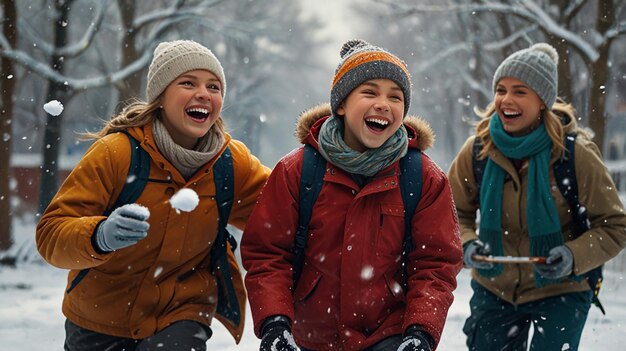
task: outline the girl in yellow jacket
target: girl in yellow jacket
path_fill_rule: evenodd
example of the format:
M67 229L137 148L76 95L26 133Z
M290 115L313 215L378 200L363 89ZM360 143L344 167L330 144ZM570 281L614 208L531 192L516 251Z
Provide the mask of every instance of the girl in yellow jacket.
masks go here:
M179 40L158 44L147 77L147 102L137 101L127 107L98 132L88 135L97 139L68 177L40 220L36 232L38 251L51 265L70 270L62 308L66 319L65 350L162 350L205 350L213 317L219 318L239 343L243 330L246 297L240 271L231 249L226 245L228 274L214 274L211 268L211 250L217 236L218 210L212 167L228 147L232 156L234 183L232 207L228 222L242 229L270 172L241 142L232 139L226 132L220 115L226 86L222 65L209 49L193 41ZM112 209L128 179L131 151L130 136L150 156L150 171L144 190L134 203ZM173 207L170 198L183 188L192 189L198 196L199 202L193 210L186 212ZM227 278L231 293L218 294L219 282ZM216 313L218 303L227 305L229 313ZM232 298L227 301L218 301L218 296Z

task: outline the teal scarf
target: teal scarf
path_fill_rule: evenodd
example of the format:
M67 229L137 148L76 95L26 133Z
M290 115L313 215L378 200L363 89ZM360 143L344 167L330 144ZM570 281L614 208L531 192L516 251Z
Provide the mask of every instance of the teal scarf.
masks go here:
M347 145L343 139L344 127L342 119L332 116L323 123L319 133L318 140L320 152L325 159L340 168L349 173L363 175L370 177L376 175L379 171L388 166L402 157L407 153L408 143L408 134L403 124L384 144L377 148L367 150L362 153L354 150Z
M563 244L563 240L558 212L551 194L549 179L549 166L552 146L552 142L543 123L536 129L529 134L521 137L512 137L504 131L499 115L495 114L490 119L490 136L496 147L508 158L517 159L529 158L526 215L530 245L530 255L535 256L548 256L549 249ZM486 165L480 190L480 230L479 235L482 241L489 244L493 255L503 255L501 219L502 215L503 189L506 172L489 158ZM503 268L501 264L497 264L492 270L479 270L480 274L487 277L499 276ZM535 284L540 287L557 281L544 278L535 273Z

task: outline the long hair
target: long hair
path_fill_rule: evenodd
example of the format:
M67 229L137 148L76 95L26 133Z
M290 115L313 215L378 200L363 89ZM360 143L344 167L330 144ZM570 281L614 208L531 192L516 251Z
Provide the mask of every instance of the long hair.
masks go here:
M576 116L576 111L574 107L560 98L558 98L551 110L544 110L541 117L543 123L545 124L546 130L553 143L552 151L552 155L562 155L565 150L564 140L565 126L567 126L567 130L574 130L588 138L588 134L578 127ZM495 111L495 106L492 101L484 110L475 109L475 113L482 118L475 126L476 136L481 140L483 147L478 156L479 159L483 159L492 151L496 148L490 136L489 125L492 117Z
M150 123L156 118L161 117L161 103L159 98L151 103L147 103L137 99L133 99L128 105L123 108L121 112L113 116L110 120L105 122L104 126L98 132L87 132L79 134L82 140L97 139L101 138L109 134L135 127L140 127ZM217 129L222 135L225 131L223 119L220 115L212 127Z

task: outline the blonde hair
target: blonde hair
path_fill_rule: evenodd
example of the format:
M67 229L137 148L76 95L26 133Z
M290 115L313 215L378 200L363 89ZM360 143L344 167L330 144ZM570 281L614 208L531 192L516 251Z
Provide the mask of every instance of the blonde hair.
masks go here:
M140 127L145 125L160 117L162 109L160 99L157 99L151 103L147 103L137 99L132 99L128 105L123 108L121 112L113 116L110 120L105 122L104 126L98 132L86 132L80 134L81 140L98 139L103 137L109 134L125 130L134 127ZM225 131L224 121L220 115L212 128L217 128L217 131L223 134Z
M544 110L541 116L547 132L553 143L552 151L552 155L562 155L565 150L564 140L565 130L566 125L568 130L575 131L585 137L590 137L587 133L578 127L575 108L569 103L567 103L558 97L551 110ZM483 147L478 156L479 159L484 159L492 151L496 148L490 136L489 123L495 111L495 106L492 101L485 110L475 109L475 113L482 118L475 126L476 136L481 140Z

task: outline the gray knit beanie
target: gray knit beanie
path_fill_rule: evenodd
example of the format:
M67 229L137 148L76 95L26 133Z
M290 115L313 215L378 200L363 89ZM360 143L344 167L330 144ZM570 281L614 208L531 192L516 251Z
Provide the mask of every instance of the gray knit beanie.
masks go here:
M526 49L515 52L505 59L496 70L492 83L494 92L499 81L505 77L513 77L523 82L531 88L541 98L548 108L552 108L557 96L558 76L557 66L558 64L558 53L553 47L546 43L537 43Z
M154 57L149 67L146 92L148 103L153 102L166 88L169 84L182 74L189 71L197 69L203 69L211 72L220 80L222 87L221 92L222 98L226 91L226 83L223 69L221 64L214 54L207 48L197 42L189 40L174 40L176 41L163 42L158 45L154 51Z
M366 81L374 79L389 79L395 82L402 89L404 96L404 117L408 113L411 97L411 78L405 63L394 55L379 47L374 46L364 41L356 39L344 43L340 51L341 61L336 69L332 84L330 95L331 110L334 116L341 104L353 90Z

